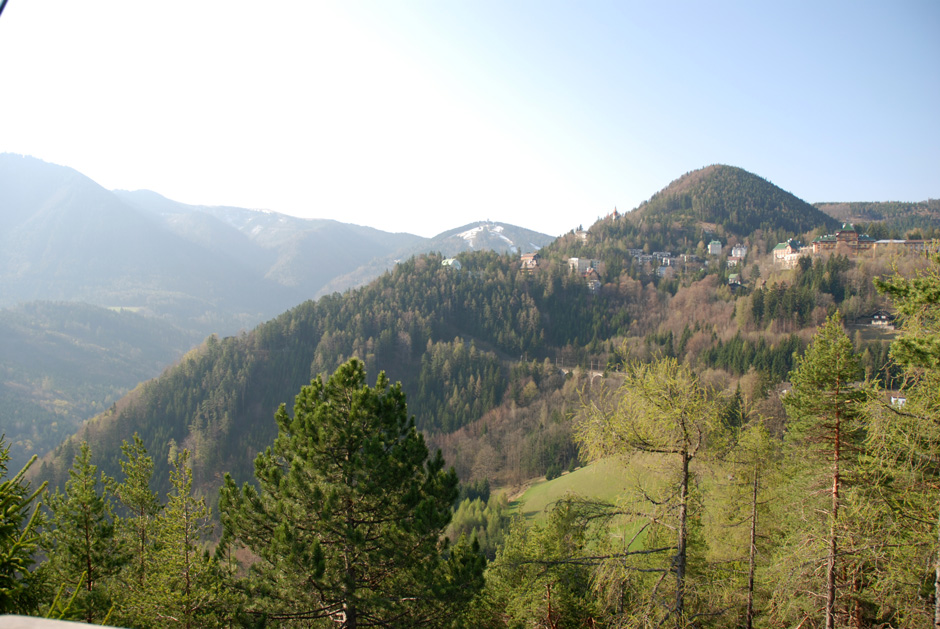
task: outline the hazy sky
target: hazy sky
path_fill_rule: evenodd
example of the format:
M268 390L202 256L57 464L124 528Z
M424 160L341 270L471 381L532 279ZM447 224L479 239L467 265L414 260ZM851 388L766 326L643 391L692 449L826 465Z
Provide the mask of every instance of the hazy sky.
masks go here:
M26 154L77 169L109 189L149 189L186 203L266 208L300 216L325 218L430 236L478 219L505 221L557 236L614 209L630 210L684 173L716 162L744 167L810 202L842 200L923 200L940 196L940 1L797 2L472 0L303 1L127 0L9 0L0 24L0 151Z

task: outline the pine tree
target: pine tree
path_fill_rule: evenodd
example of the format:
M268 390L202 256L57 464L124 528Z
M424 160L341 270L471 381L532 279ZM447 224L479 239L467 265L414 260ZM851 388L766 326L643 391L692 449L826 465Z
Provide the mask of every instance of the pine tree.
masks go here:
M798 361L790 376L792 387L783 398L788 417L787 438L798 475L806 480L802 496L814 504L806 504L807 519L794 534L799 536L800 556L814 556L818 549L813 542L818 541L824 545L825 577L821 598L825 601L823 611L826 629L835 629L837 612L838 577L846 568L841 537L845 531L847 517L844 512L846 478L855 471L864 436L861 414L865 398L864 390L859 384L863 372L850 340L842 326L841 318L837 312L818 330L804 355ZM813 502L813 498L828 484L828 506ZM813 514L819 512L826 513L823 529L817 534Z
M18 613L23 614L32 611L37 605L37 582L30 570L34 562L34 554L39 542L37 528L41 521L38 504L33 504L38 495L45 489L45 484L35 491L31 491L25 477L27 471L36 459L36 455L13 477L7 479L9 455L9 446L0 435L0 614Z
M79 619L89 623L100 622L109 616L113 607L111 582L126 561L126 552L115 532L115 524L108 487L111 483L105 475L98 475L97 467L91 463L91 452L87 442L83 442L69 474L64 493L57 489L54 494L45 494L50 513L48 524L43 533L41 546L49 558L46 566L51 586L62 589L63 595L60 600L73 600L70 607L64 610L67 617Z
M408 415L403 392L380 373L374 388L366 385L364 364L354 358L340 367L325 383L321 376L299 391L291 418L282 404L275 417L279 432L274 444L256 458L255 467L259 490L247 484L240 491L228 476L222 490L220 506L226 540L242 545L258 556L248 582L252 613L281 621L349 628L380 625L410 626L447 621L441 602L462 592L462 598L473 591L443 577L457 568L443 562L441 541L458 488L454 471L444 472L441 455L429 460L427 447Z
M529 523L519 517L514 521L505 542L488 568L485 591L476 603L475 616L478 626L591 627L603 618L604 603L594 592L593 566L598 563L598 549L609 534L606 526L596 526L601 519L594 510L585 518L585 505L573 499L558 501L542 522Z

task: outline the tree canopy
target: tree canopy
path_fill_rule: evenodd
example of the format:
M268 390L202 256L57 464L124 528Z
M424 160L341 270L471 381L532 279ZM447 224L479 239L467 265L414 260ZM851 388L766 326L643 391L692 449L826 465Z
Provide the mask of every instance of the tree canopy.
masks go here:
M374 388L367 385L363 362L353 359L344 364L325 382L321 376L302 388L295 401L293 418L282 404L275 417L279 433L273 445L257 457L255 465L258 489L248 483L240 489L227 477L220 503L226 539L244 546L259 557L245 586L252 592L263 593L252 613L283 621L322 622L327 625L347 627L427 624L441 617L439 610L448 591L442 534L451 517L451 507L458 494L455 472L444 470L441 455L432 458L408 411L400 384L391 385L382 372Z

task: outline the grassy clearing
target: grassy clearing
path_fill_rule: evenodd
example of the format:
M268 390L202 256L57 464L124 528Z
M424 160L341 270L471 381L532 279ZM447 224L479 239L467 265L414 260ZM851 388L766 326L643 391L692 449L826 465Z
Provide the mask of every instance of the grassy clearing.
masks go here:
M898 334L896 330L878 326L850 324L845 326L851 337L857 333L861 333L862 340L869 342L879 341L888 342L895 340Z
M547 508L568 494L576 494L597 499L614 501L628 490L628 476L622 463L615 459L604 459L549 481L542 480L533 484L518 498L511 503L513 510L527 519L542 519Z

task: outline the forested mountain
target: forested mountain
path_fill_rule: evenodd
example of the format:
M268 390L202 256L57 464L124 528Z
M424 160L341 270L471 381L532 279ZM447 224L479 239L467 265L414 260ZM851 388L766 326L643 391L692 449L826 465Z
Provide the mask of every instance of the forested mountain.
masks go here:
M426 241L404 248L384 257L377 257L351 272L337 277L320 289L317 296L340 292L350 288L362 286L391 268L400 260L424 253L440 253L446 256L453 256L465 251L490 250L500 253L532 252L554 241L554 237L516 226L488 221L469 224L443 233Z
M330 373L351 356L361 357L370 375L382 370L402 383L418 425L444 451L465 481L484 474L505 481L569 465L578 458L566 416L578 397L559 370L572 367L614 369L623 361L660 355L675 356L710 372L725 387L742 381L749 395L763 396L785 377L815 326L837 307L854 317L885 306L873 289L872 278L887 273L897 260L890 256L867 260L863 265L843 257L821 258L790 271L777 269L761 251L769 249L761 234L784 232L798 214L782 211L779 224L772 222L773 211L763 215L764 229L744 237L756 250L740 273L748 278L740 288L728 287L729 269L721 257L662 274L652 264L639 264L628 250L673 247L675 254L699 249L682 205L672 214L664 206L652 224L645 214L606 217L584 234L570 234L541 249L537 269L523 269L518 255L471 251L457 256L462 268L442 265L441 255L423 255L404 261L362 289L308 301L241 336L210 339L160 378L143 384L108 412L89 423L79 437L91 440L109 473L116 469L120 443L138 432L155 458L159 478L166 484L167 454L175 444L192 450L197 484L209 489L226 470L242 481L249 478L252 457L274 438L273 411L319 373ZM731 169L731 180L765 187L745 207L771 207L766 199L789 198L761 179ZM884 374L886 343L857 338L870 372ZM44 464L46 477L61 480L78 445L74 439ZM568 266L569 256L600 260L591 272L594 284ZM695 185L715 186L707 175ZM746 193L731 186L732 199ZM812 229L809 217L797 224Z
M713 165L687 173L656 194L628 215L633 224L666 233L675 233L678 229L689 240L699 241L703 232L724 239L732 236L742 239L760 230L769 235L779 233L800 234L818 227L833 230L838 226L838 222L811 205L765 180L740 168L723 165Z

